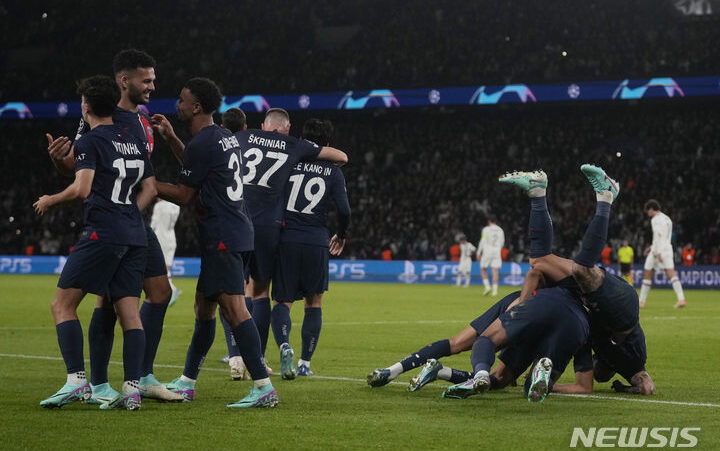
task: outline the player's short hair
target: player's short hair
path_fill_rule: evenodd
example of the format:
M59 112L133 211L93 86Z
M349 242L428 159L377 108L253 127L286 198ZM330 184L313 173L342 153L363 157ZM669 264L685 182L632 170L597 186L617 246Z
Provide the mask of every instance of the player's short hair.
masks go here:
M660 211L660 205L658 201L654 199L650 199L645 203L644 207L644 211L646 212L650 210Z
M274 123L283 127L289 126L290 122L290 118L289 113L285 110L281 108L272 108L267 110L264 121L264 123Z
M185 83L184 88L187 88L190 92L200 104L204 113L211 114L219 108L222 102L222 95L218 86L210 79L203 77L197 77L189 80Z
M323 120L316 118L310 118L303 124L302 137L307 140L311 141L321 146L325 146L329 144L334 130L332 123L328 120Z
M246 123L246 115L240 108L234 107L229 109L224 113L222 115L222 125L233 133L244 130Z
M498 223L497 222L497 217L494 215L490 214L486 216L488 222Z
M82 80L78 83L77 93L82 96L90 107L94 115L101 117L111 117L120 98L120 91L115 81L110 77L103 75L95 75Z
M152 56L141 50L135 49L125 49L116 54L113 59L113 72L116 74L125 70L133 70L139 68L153 68L156 66L156 62Z

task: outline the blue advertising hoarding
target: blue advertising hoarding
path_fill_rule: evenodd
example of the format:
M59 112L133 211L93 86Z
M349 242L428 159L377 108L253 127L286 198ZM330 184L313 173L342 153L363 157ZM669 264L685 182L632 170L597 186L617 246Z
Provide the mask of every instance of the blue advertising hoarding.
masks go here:
M458 263L446 261L388 261L366 260L331 260L329 266L330 280L334 282L375 282L417 284L453 284L458 271ZM34 256L0 255L0 274L60 274L67 258L63 256ZM680 266L676 268L684 288L695 289L720 289L720 266ZM530 264L505 262L500 269L500 286L521 286ZM200 258L176 258L172 267L172 274L176 277L197 277L200 270ZM655 287L671 287L670 283L664 272L656 272L653 282ZM480 269L476 261L472 267L472 284L481 284ZM642 278L642 265L635 265L633 271L635 286L639 288ZM609 272L617 273L615 266L606 268Z
M458 87L403 89L375 89L363 91L347 91L324 93L307 93L272 95L255 94L241 95L229 95L224 97L219 112L223 112L232 107L238 107L247 112L263 112L272 107L283 108L287 110L352 110L440 105L450 106L469 105L492 105L509 103L573 102L607 100L635 100L651 98L677 98L720 95L720 76L707 77L687 77L681 78L663 77L554 84L534 84L482 85ZM80 105L77 100L57 102L26 102L16 101L0 103L0 119L19 119L70 117L80 117ZM156 98L147 105L149 113L175 114L176 98Z

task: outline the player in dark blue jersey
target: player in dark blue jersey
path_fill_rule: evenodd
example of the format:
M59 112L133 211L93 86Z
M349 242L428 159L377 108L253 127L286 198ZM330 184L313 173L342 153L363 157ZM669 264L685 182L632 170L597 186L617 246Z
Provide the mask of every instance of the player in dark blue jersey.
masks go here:
M346 231L350 221L350 208L343 175L340 168L326 161L298 162L290 174L284 197L285 213L272 289L274 304L271 315L271 323L276 342L280 350L281 366L281 378L293 380L296 375L311 376L310 361L317 345L322 324L322 295L328 289L329 269L329 254L340 255L344 247ZM290 310L294 301L305 298L305 313L302 328L302 354L296 371L294 365L294 352L289 343L291 325ZM332 132L332 123L311 118L303 125L303 139L327 146ZM338 210L338 231L331 239L327 225L327 212L332 202Z
M173 294L168 278L161 247L146 218L145 226L148 242L148 253L143 285L146 297L139 312L146 334L146 352L143 359L142 376L140 386L142 396L167 401L182 401L182 397L169 391L153 375L153 364L162 334L165 312ZM154 89L155 73L155 60L145 52L133 49L120 51L113 59L113 68L116 82L122 93L113 114L113 122L128 132L144 142L143 151L150 155L154 147L154 136L151 122L146 112L140 107L147 104ZM101 403L117 394L108 383L107 370L113 343L116 317L109 303L99 298L90 323L89 334L91 367L92 403ZM71 173L74 169L74 150L69 139L65 136L54 139L48 133L49 153L58 170L63 173ZM89 130L88 125L82 118L77 132L76 140Z
M195 330L188 350L183 375L166 385L169 389L184 396L189 401L194 398L195 384L202 364L214 340L215 328L215 316L218 304L231 327L241 354L254 383L249 395L235 403L227 404L232 408L259 407L274 407L278 401L277 393L270 382L260 351L260 339L254 322L244 303L244 255L253 249L253 227L245 205L242 175L243 159L237 139L229 131L213 123L212 113L221 105L222 95L214 82L205 78L193 78L186 83L180 94L177 106L179 119L188 123L193 137L184 150L179 184L158 183L159 197L180 205L186 205L198 198L202 214L198 220L201 249L201 270L197 286L195 305L196 317Z
M75 181L63 192L50 196L41 196L34 206L39 215L54 205L80 198L85 198L85 225L80 239L68 258L60 277L56 294L51 307L55 321L58 340L68 374L67 384L51 397L40 402L43 407L60 407L76 400L91 398L91 388L86 379L83 356L83 334L77 315L77 307L87 292L99 295L111 303L121 323L124 333L124 360L125 378L121 393L101 405L101 409L118 408L133 410L140 408L141 400L138 388L145 345L145 336L137 307L141 290L147 250L147 240L139 207L144 208L156 194L154 175L142 141L112 122L112 114L120 94L114 80L105 76L96 76L82 81L77 91L82 97L82 113L91 130L74 143ZM142 185L141 195L137 196L135 186Z

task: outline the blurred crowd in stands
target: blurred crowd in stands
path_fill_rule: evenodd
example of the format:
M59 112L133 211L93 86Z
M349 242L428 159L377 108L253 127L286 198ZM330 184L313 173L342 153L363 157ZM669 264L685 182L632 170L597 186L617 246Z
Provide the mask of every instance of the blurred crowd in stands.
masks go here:
M353 213L350 240L343 258L378 259L388 255L395 259L448 259L456 234L463 232L476 243L489 215L494 215L505 231L510 260L527 260L528 199L516 189L497 184L497 177L506 171L543 168L549 175L548 201L554 224L556 254L572 257L595 210L595 195L578 168L584 161L599 164L621 183L622 192L613 206L609 234L614 250L627 238L638 256L651 241L650 221L641 210L645 201L654 197L674 222L673 237L678 262L684 245L693 243L695 264L720 264L720 209L717 176L720 171L720 114L714 102L659 101L637 104L612 104L573 106L526 106L479 108L410 110L381 110L358 112L329 112L320 116L332 120L336 128L332 144L348 152L352 161L344 170ZM0 160L3 166L0 254L24 254L30 250L36 254L67 253L82 227L82 210L80 204L55 209L42 218L34 216L31 205L40 194L61 190L69 181L56 174L47 154L45 132L74 136L76 120L0 121L0 134L3 138ZM199 255L192 208L183 209L176 228L179 256ZM159 180L174 180L179 169L163 142L158 142L152 157ZM292 114L293 134L297 134L311 113ZM263 116L250 114L249 127L258 127Z
M316 0L246 2L242 1L159 0L152 2L82 2L59 0L51 2L4 2L0 7L0 37L4 45L0 53L0 99L28 101L73 99L75 80L110 70L112 56L122 48L135 47L146 50L158 59L158 96L174 97L189 76L207 76L217 81L225 92L232 95L393 88L639 78L657 76L715 75L718 67L715 43L720 40L719 12L690 20L675 9L676 0L558 0L542 2L528 0L446 1L417 0L394 6L377 0L359 2Z

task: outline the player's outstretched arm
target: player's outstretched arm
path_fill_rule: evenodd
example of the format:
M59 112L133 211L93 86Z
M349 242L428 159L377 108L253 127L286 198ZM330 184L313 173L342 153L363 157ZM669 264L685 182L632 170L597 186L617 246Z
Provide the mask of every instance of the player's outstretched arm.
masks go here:
M567 394L588 394L593 392L593 373L592 369L587 371L579 372L575 372L575 382L570 384L555 384L552 390L554 393Z
M69 177L73 177L75 170L75 165L73 147L69 138L62 136L55 138L50 134L46 132L46 137L48 141L48 152L52 162L60 174Z
M318 159L332 161L338 166L342 166L348 163L348 157L346 153L338 149L327 146L323 146L317 157Z
M166 200L180 206L185 206L191 203L195 198L197 194L197 190L189 186L181 184L174 184L162 182L156 182L157 196L164 200Z
M38 215L42 215L51 207L58 204L71 201L80 198L86 198L90 193L95 172L95 169L81 169L76 172L74 181L66 189L59 193L52 195L43 195L32 205Z
M156 114L150 117L154 128L163 139L163 140L167 142L170 147L173 154L179 163L183 165L183 154L185 146L183 142L178 138L170 121L162 114Z
M532 268L527 273L522 287L520 296L509 305L506 310L507 311L529 298L534 291L545 286L545 279L542 272L536 268Z
M151 176L144 179L141 183L141 190L137 197L137 205L139 210L142 211L146 209L158 194L155 177Z

